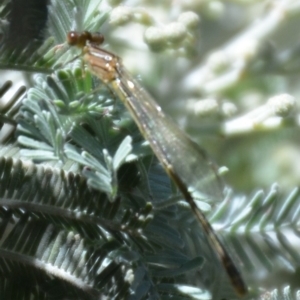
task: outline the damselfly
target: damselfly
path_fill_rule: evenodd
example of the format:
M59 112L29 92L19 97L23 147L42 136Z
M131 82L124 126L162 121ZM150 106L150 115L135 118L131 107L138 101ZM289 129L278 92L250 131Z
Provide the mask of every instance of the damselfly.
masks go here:
M92 34L88 32L79 33L75 32L69 32L67 38L68 44L83 48L83 59L93 73L102 81L109 86L112 91L117 95L131 114L141 133L149 143L153 151L169 176L177 186L190 206L195 216L200 223L208 239L218 258L224 267L236 292L241 296L246 294L247 288L237 268L201 210L197 206L193 197L193 192L197 192L203 199L210 199L222 197L222 190L219 178L210 160L202 149L194 142L182 131L163 112L161 108L140 84L127 72L118 56L99 47L104 40L102 34Z

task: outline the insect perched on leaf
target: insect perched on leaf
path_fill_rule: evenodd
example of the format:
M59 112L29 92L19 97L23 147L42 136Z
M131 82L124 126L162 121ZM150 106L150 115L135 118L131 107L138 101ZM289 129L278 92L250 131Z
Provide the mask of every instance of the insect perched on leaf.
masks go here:
M147 92L125 69L119 57L101 48L99 45L103 43L104 39L102 35L98 33L94 34L87 32L80 33L76 32L69 32L67 38L68 44L79 47L83 49L83 59L92 72L112 90L120 99L131 114L140 131L144 137L149 143L153 151L169 176L177 186L190 206L196 218L201 224L211 246L214 250L217 257L224 267L234 288L238 295L242 296L247 293L247 288L237 268L229 255L210 225L205 216L197 206L193 197L193 192L197 192L203 199L222 199L222 190L220 180L212 163L204 151L173 123L171 119L166 116L159 105L155 101Z

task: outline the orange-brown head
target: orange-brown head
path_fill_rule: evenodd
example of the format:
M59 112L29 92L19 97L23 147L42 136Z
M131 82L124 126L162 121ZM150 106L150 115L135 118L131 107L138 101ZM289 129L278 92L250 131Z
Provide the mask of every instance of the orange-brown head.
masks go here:
M99 45L102 44L104 41L104 37L102 34L98 33L91 33L87 31L85 31L81 33L74 31L70 31L67 35L67 43L71 46L76 46L80 48L82 48L87 45L86 44L87 42L91 42L89 43Z

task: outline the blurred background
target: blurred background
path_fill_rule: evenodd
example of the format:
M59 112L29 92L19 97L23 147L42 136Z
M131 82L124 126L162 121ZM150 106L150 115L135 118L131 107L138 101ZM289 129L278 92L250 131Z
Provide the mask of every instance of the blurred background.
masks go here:
M250 193L260 188L268 189L273 182L277 182L283 191L288 191L299 184L300 174L299 129L299 113L298 109L300 53L299 33L300 19L300 1L211 1L207 0L171 1L112 1L106 1L107 7L114 7L109 14L109 21L100 29L106 37L108 49L121 56L128 69L139 78L143 86L147 88L167 113L173 117L181 127L211 155L218 165L227 167L229 171L224 177L227 183L235 190L242 193Z

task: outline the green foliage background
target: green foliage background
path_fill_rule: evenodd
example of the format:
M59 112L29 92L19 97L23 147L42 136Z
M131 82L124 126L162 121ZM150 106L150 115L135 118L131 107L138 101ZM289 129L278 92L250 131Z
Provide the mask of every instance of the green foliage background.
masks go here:
M234 36L240 36L249 29L257 16L264 20L274 11L272 3L237 1L189 1L174 3L138 3L132 12L118 24L113 0L108 7L104 2L83 0L49 1L47 25L38 39L29 41L13 36L8 22L13 2L2 0L0 6L2 41L0 54L2 103L1 108L0 189L0 298L6 299L238 299L229 283L225 273L208 244L190 210L164 172L124 108L106 86L84 69L80 59L70 61L81 52L64 44L67 31L71 30L103 31L112 51L125 58L124 63L143 77L143 84L161 99L162 105L203 145L219 164L229 165L230 171L226 179L234 187L220 203L199 203L236 262L249 288L249 294L244 299L299 299L299 229L300 199L298 187L299 177L292 172L297 169L298 145L297 111L284 120L278 127L268 128L262 124L252 131L239 135L225 130L225 124L231 120L221 111L222 103L229 101L237 105L241 117L249 110L264 106L263 100L279 93L290 93L297 97L297 43L283 45L285 30L296 27L300 4L296 1L287 1L278 8L288 16L278 25L246 63L242 76L230 85L209 91L209 83L202 85L198 71L209 66L206 59L213 49L226 49L232 42ZM148 44L156 53L145 50L144 43L132 40L144 29L161 22L159 17L167 23L182 11L192 10L202 17L200 36L198 27L188 32L185 38L154 47L148 39ZM182 116L183 103L178 100L193 97L199 99L216 98L219 105L212 115L198 116L186 105ZM265 163L263 158L275 148L292 151L282 157L293 156L295 168L280 169L281 161L276 159ZM29 17L42 20L45 16L38 10L31 10L29 4L27 24L31 25ZM230 64L214 71L212 78L221 78L231 68ZM287 172L289 177L280 185L271 181L284 178ZM232 14L236 18L226 22L222 19ZM237 191L248 191L249 196L240 196ZM150 9L139 10L142 4ZM258 189L268 186L265 193ZM264 153L260 146L267 147Z

